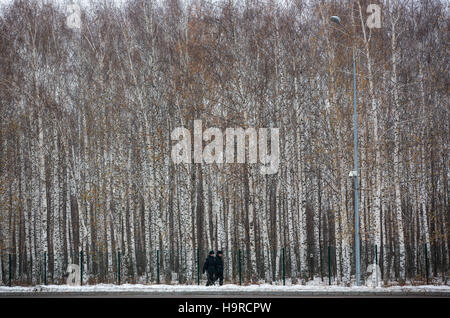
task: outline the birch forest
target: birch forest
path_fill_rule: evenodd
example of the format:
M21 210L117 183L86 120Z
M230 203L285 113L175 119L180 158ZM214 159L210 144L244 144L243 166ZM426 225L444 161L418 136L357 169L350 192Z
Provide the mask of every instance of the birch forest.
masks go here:
M91 1L81 7L81 29L68 28L66 7L71 1L11 0L0 7L0 284L7 284L10 266L14 285L42 284L44 271L49 284L65 284L64 275L69 264L83 264L84 283L116 283L120 251L122 282L197 284L198 258L202 264L209 250L223 250L225 282L237 282L241 266L243 283L278 283L284 273L292 283L304 284L313 279L327 280L330 273L334 284L349 285L355 278L355 214L353 166L353 90L352 59L355 55L357 86L361 271L363 280L369 263L379 262L383 284L425 281L427 268L430 280L446 284L449 273L449 135L449 3L444 0L341 0L280 1L244 0L165 0ZM202 120L203 128L279 127L280 161L278 173L262 175L258 163L176 164L171 160L171 133L177 126L193 130L193 120ZM368 28L366 7L373 2L382 7L381 28ZM330 21L332 15L341 17L342 26Z

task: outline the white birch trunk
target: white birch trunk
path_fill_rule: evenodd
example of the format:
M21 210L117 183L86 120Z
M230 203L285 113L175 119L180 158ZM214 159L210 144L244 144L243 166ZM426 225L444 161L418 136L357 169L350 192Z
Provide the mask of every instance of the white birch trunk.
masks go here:
M381 264L382 261L380 257L381 235L381 175L382 171L381 160L381 151L379 143L379 138L378 107L378 100L375 91L373 76L372 65L373 64L370 52L370 38L367 37L365 25L365 21L363 17L360 3L358 1L360 20L362 27L365 50L367 62L367 67L369 87L369 93L371 105L371 114L373 126L373 143L375 147L375 160L374 164L375 170L375 191L373 203L374 203L373 211L374 217L374 237L373 241L377 248L378 259Z
M89 163L90 163L89 152L89 142L87 130L88 130L86 119L86 115L83 111L82 118L83 150L83 162L82 166L84 179L82 182L85 190L83 194L84 200L84 209L80 207L80 212L84 210L85 214L86 223L84 227L84 245L92 246L91 228L93 225L91 218L90 212L91 206L91 191L90 187L92 178L90 174ZM87 262L88 258L85 256L84 258L85 262L83 262L83 272L87 274ZM84 249L85 246L81 247Z
M391 24L391 32L392 68L392 74L391 79L393 87L394 109L394 177L395 199L395 207L398 236L400 265L399 263L400 270L400 278L405 279L406 254L405 249L405 237L403 227L403 223L401 201L400 178L400 122L400 111L399 96L397 80L397 68L398 58L397 45L396 22L392 21Z
M38 110L38 134L39 146L38 150L39 162L39 177L40 199L40 213L41 217L40 228L40 244L39 244L41 252L48 252L47 219L48 214L47 207L47 192L46 185L45 162L44 135L44 130L42 122L42 116Z
M421 155L420 180L420 186L419 205L420 213L421 229L422 241L426 244L428 252L430 250L430 235L427 217L428 194L426 185L428 180L427 173L425 153L425 145L423 140L425 136L422 136L422 140L420 148ZM425 116L426 112L425 105L426 107L424 81L423 66L419 64L420 89L421 101L422 115ZM433 276L432 271L433 267L429 266L430 276ZM430 259L430 264L431 266L431 257Z
M265 199L264 197L263 203L261 207L262 215L262 221L261 219L262 228L263 242L265 242L264 247L264 267L266 276L264 280L271 282L274 278L272 277L271 262L272 251L270 250L269 246L268 223L267 225L268 220L267 215L268 211L267 202L268 204L268 199L266 182L262 182L262 186L261 193L265 194Z
M297 261L295 247L295 228L294 205L292 201L293 195L292 186L295 182L290 168L287 171L287 177L288 181L287 190L288 214L288 218L287 222L289 235L290 262L291 264L291 275L294 284L296 282L297 274ZM292 138L291 141L292 143Z
M60 196L60 186L58 169L59 165L59 158L58 135L57 130L54 126L53 131L53 139L54 143L53 154L52 159L54 160L53 167L53 181L52 179L53 188L52 186L53 192L52 196L53 198L53 236L54 258L54 276L58 278L62 276L62 251L60 238L60 204L59 200Z
M346 173L344 161L342 158L340 161L340 217L342 245L342 264L343 284L349 284L350 282L351 267L350 248L351 237L352 233L351 226L347 217L346 205L345 186L347 174Z
M252 174L249 172L249 212L248 210L249 216L250 239L250 255L251 271L250 275L252 282L256 276L257 263L256 262L256 257L255 234L255 224L256 220L254 218L254 200L255 194L253 190L254 187Z

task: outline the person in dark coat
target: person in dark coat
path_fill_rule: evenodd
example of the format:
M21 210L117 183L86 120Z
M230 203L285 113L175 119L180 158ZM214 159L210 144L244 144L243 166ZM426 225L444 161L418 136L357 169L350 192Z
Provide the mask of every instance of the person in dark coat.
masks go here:
M216 254L216 279L220 280L219 281L219 285L222 286L223 284L223 261L222 257L223 257L222 251L218 250Z
M207 273L208 279L206 285L207 286L214 285L216 269L216 261L214 255L214 251L211 250L203 266L203 275L206 271Z

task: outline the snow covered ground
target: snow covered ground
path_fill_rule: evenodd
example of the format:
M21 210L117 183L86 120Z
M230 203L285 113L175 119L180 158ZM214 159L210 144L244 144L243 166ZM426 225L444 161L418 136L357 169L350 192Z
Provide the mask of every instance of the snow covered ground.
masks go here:
M161 296L168 295L213 295L259 295L257 296L272 295L288 296L303 295L374 295L429 295L450 297L450 286L446 285L398 286L383 288L355 287L304 285L297 285L285 286L265 284L242 286L231 284L211 287L192 285L168 285L160 284L156 285L128 284L117 285L111 284L100 284L90 286L44 285L25 287L18 286L12 287L0 286L0 295L10 295L17 294L24 295L28 294L32 295L41 294L63 294L67 293L81 295L85 294L88 295L97 294L101 295L122 294L130 294L149 295L156 294Z

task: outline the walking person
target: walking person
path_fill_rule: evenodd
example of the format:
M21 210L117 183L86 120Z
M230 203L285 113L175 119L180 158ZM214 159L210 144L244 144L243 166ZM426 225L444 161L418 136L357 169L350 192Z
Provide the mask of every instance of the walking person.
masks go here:
M206 271L208 279L206 285L207 286L214 285L216 270L216 261L213 250L211 250L203 266L203 275Z
M220 280L219 281L219 285L222 286L223 284L223 256L222 251L218 250L216 254L216 279Z

